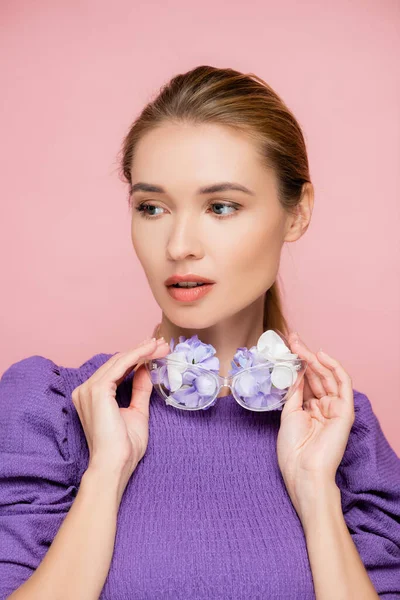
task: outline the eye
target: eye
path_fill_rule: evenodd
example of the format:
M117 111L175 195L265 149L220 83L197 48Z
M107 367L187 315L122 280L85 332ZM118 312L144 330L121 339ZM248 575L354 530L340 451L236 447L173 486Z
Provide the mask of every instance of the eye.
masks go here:
M135 205L135 210L138 211L141 217L149 219L153 219L155 215L157 217L158 215L149 214L145 211L149 208L150 209L154 209L161 208L156 206L155 206L147 202L144 202L140 204L136 206Z
M218 219L226 219L230 217L235 215L240 209L240 205L235 203L218 202L214 202L209 206L213 207L217 207L217 209L232 209L232 213L219 214L212 212L213 216L214 216ZM135 210L138 211L141 217L149 219L154 219L159 217L161 213L157 214L153 213L149 213L148 211L156 210L158 208L162 210L162 208L154 205L148 202L143 202L136 206L135 205Z
M233 209L233 212L229 213L225 213L225 215L217 214L214 213L217 218L220 218L225 219L235 215L239 209L238 207L239 205L229 203L215 202L210 205L213 207L225 208L229 208Z

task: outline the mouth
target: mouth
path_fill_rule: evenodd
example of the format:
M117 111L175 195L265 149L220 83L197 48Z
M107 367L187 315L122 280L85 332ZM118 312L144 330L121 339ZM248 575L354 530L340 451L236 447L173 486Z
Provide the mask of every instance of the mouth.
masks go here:
M189 285L188 285L177 283L172 284L166 287L173 287L183 289L190 289L201 286L206 285L206 283L202 282L203 283L197 282L199 283L193 283L193 282Z
M180 302L192 302L198 300L203 297L210 292L215 284L213 281L209 283L200 283L193 285L188 286L184 286L177 284L172 284L167 287L168 292L171 297L176 300Z
M199 284L211 284L215 283L214 281L199 275L191 273L184 274L175 274L165 280L164 284L168 287L173 286L177 287L177 284L182 284L182 287L186 286L190 287Z

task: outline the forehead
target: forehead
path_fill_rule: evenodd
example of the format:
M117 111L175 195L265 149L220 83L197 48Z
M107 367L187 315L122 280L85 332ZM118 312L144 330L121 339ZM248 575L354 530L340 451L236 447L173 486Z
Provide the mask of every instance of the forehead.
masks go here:
M257 152L254 142L242 132L235 131L229 127L213 124L174 124L168 123L154 129L144 135L137 145L131 172L132 184L144 182L162 186L166 190L194 191L201 187L221 181L233 181L253 190L256 194L265 192L267 187L270 191L275 191L275 177L273 171L266 168Z

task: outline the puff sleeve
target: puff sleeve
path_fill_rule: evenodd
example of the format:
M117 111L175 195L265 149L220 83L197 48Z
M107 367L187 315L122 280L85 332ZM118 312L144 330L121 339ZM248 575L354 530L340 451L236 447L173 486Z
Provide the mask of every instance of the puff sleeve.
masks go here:
M65 394L60 368L49 359L34 355L12 364L4 373L0 381L0 600L4 600L26 580L30 577L41 562L71 506L78 489L75 483L76 465L68 435L70 407Z
M374 412L368 396L353 389L354 395L355 418L344 455L336 474L336 482L341 490L341 502L345 521L365 567L379 596L388 600L400 600L400 459L391 447L382 430L378 419Z

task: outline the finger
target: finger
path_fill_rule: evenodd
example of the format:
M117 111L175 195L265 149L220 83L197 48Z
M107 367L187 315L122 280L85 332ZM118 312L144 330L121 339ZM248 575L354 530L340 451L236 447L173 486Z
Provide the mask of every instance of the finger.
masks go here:
M305 372L305 376L307 380L312 391L312 395L307 397L308 400L313 397L320 398L326 395L326 392L324 387L318 374L313 371L309 364Z
M129 357L130 352L121 357L114 366L112 375L117 386L121 383L128 373L136 366L137 362L150 359L156 353L169 351L169 347L166 341L161 341L159 342L151 342L150 346L145 345L137 349L139 353L136 356L136 360L132 363L132 357Z
M126 353L120 352L116 352L87 379L85 383L91 384L98 380L115 364L119 357ZM130 352L133 352L139 348L143 347L145 345L149 345L152 339L148 338L144 340L134 349Z
M322 384L320 377L310 368L309 359L309 353L307 357L302 354L301 350L296 343L296 339L293 333L289 337L291 350L300 356L300 358L304 358L308 363L305 372L304 400L306 401L310 399L315 397L320 398L326 394L325 388Z
M319 359L327 365L333 372L337 380L339 389L339 396L345 399L349 399L350 404L354 401L352 380L350 376L344 368L341 363L329 355L323 352L319 351L317 352Z
M313 398L306 404L305 409L312 418L315 418L320 421L323 421L324 417L322 415L320 405L320 400L317 398Z
M308 375L309 371L307 366L304 375L304 386L303 395L304 401L306 401L311 398L315 398L315 394L311 387L309 382Z
M304 357L308 362L311 370L309 374L310 385L318 386L319 390L318 397L322 397L324 395L338 395L339 391L338 388L338 383L331 369L321 363L315 354L309 350L307 346L300 340L294 340L293 346L300 357ZM316 382L319 376L323 391L322 395L320 394L321 386Z
M168 343L159 346L150 357L146 357L138 363L135 369L135 373L132 384L132 394L129 408L138 410L148 418L149 416L149 409L150 395L153 388L153 384L147 371L145 363L150 359L154 359L162 357L169 353L170 349Z
M135 373L132 383L132 394L129 409L140 411L144 415L148 418L149 416L149 409L150 397L153 386L151 380L146 371L145 365L142 364Z
M149 340L151 341L125 353L119 353L110 359L110 363L107 370L103 371L100 376L95 379L96 382L113 382L118 386L122 381L134 367L139 360L150 357L159 346L167 346L165 342L158 342L154 340Z
M303 404L304 382L304 378L302 378L296 390L292 395L285 403L283 407L281 416L281 420L285 419L288 415L299 410L303 410Z
M159 358L163 358L169 354L170 350L169 346L165 344L160 343L156 349L155 349L154 353L148 356L146 356L142 359L138 360L133 370L136 372L142 364L143 364L149 360Z

